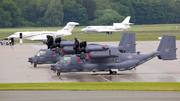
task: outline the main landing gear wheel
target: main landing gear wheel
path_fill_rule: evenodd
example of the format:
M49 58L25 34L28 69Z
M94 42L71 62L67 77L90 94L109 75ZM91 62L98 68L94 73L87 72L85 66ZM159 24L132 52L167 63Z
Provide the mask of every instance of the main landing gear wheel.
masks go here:
M60 76L60 72L57 72L57 76Z
M110 75L117 75L117 72L115 71L111 71L110 69Z
M115 71L114 70L112 74L114 75L117 75L117 72Z
M37 67L37 64L34 64L34 67Z

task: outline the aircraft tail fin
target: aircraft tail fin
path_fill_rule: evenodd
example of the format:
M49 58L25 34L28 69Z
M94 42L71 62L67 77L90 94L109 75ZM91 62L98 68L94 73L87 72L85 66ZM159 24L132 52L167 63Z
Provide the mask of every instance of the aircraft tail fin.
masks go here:
M159 56L158 57L159 59L166 60L173 60L177 59L176 56L176 49L177 51L176 44L176 37L174 36L163 35L163 36L160 43L158 48L157 51L160 52Z
M129 53L135 53L136 51L135 47L136 49L135 37L135 33L123 33L123 35L118 46L121 47L122 51L122 52Z
M66 26L61 30L57 30L60 31L62 31L70 33L73 29L75 26L75 25L79 25L79 23L73 22L68 22Z
M129 23L131 16L127 16L122 23L126 25L129 25L134 23Z

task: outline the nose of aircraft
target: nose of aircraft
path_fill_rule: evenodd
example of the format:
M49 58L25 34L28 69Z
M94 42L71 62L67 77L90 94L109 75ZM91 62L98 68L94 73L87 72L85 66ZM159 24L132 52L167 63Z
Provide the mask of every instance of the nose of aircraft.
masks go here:
M86 28L82 28L84 29L81 29L81 31L86 31Z
M36 62L34 57L29 57L28 60L28 62L32 62L30 63Z
M58 65L56 64L52 64L51 66L51 70L54 70L55 71L60 69Z
M7 38L16 38L16 35L11 35Z

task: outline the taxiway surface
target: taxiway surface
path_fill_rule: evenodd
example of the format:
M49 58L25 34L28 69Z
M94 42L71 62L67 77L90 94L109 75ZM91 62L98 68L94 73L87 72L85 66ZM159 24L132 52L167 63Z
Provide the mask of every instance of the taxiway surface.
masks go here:
M168 91L169 92L161 91L0 91L0 101L117 101L121 100L126 101L179 101L180 97L180 92Z
M30 57L36 54L39 50L40 49L45 49L48 47L47 46L40 43L31 43L17 44L13 46L0 46L0 83L20 83L41 82L180 82L180 60L179 62L180 56L180 41L176 41L176 47L178 48L177 53L177 60L169 61L162 61L155 57L155 58L137 67L136 70L132 70L128 71L118 72L118 75L109 75L108 76L109 72L95 72L97 73L89 72L77 72L61 73L61 76L57 76L51 69L50 71L50 65L38 65L35 69L28 61L28 57ZM149 53L153 51L156 51L160 41L137 41L136 44L136 51L141 51L140 55L141 54ZM94 42L94 43L106 45L116 46L120 43L118 42Z

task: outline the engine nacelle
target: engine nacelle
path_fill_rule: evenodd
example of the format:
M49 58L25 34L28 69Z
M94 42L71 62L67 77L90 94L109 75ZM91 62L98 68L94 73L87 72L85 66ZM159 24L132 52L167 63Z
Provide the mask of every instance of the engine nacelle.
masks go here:
M61 41L60 46L60 48L62 48L66 46L73 46L74 45L74 41ZM72 47L72 49L73 49L73 48Z
M109 49L107 46L101 45L88 45L85 49L86 54L87 53L93 51L103 51Z
M123 25L121 24L123 23L113 23L113 26L117 29L125 29Z
M74 54L75 53L75 49L74 51L73 46L65 46L62 48L62 52L65 53Z

